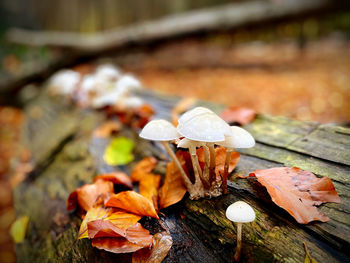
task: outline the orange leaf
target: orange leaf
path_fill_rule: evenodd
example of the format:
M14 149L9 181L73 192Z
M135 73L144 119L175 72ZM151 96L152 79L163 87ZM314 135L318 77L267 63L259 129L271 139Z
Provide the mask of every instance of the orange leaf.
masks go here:
M173 241L170 235L170 234L165 231L155 234L153 238L153 242L152 249L146 248L145 248L134 253L133 254L132 259L132 263L161 263L162 261L167 255L172 245Z
M172 124L175 126L179 125L178 124L179 115L186 111L190 108L196 103L197 99L192 97L186 97L188 98L184 98L179 101L172 110L171 112L171 116Z
M296 167L279 167L262 170L257 170L250 174L250 176L255 176L260 183L267 188L273 202L284 209L295 218L298 223L306 224L312 221L317 220L324 222L329 221L329 218L319 211L315 206L325 202L331 202L340 203L340 199L329 177L317 178L312 172L304 171Z
M135 244L146 246L151 244L152 242L153 237L146 228L145 230L140 223L136 223L136 224L130 227L126 230L126 239L131 242Z
M99 219L97 220L91 221L87 223L88 232L89 238L106 237L125 237L126 235L126 230L124 229L119 228L107 220L103 220Z
M145 174L151 173L157 163L157 159L153 157L145 157L147 158L143 158L140 162L139 161L133 169L131 173L131 179L133 182L137 182L141 180Z
M101 138L105 138L110 136L114 133L120 131L122 127L122 125L120 122L116 121L106 121L106 122L102 124L93 131L93 136Z
M118 227L122 229L126 229L137 223L142 217L138 215L133 214L124 212L125 211L118 211L115 209L112 210L114 211L110 213L104 220L108 220L112 223Z
M150 245L151 243L148 245L142 246L144 245L133 244L135 243L130 242L124 238L114 238L107 237L103 238L96 238L92 239L92 246L99 248L97 249L101 249L114 253L127 253L134 252Z
M247 124L254 120L256 113L253 109L242 107L232 107L225 109L220 115L220 117L224 120L229 123L235 123L235 122L240 124L243 125Z
M160 175L151 174L147 174L140 180L139 185L139 190L140 194L148 199L153 203L156 210L158 209L158 190L160 186L161 179Z
M152 202L143 196L133 191L124 191L109 197L111 198L107 201L106 206L109 206L123 209L132 213L137 214L143 216L148 216L153 217L159 219Z
M180 173L177 168L173 162L171 162L167 164L167 171L165 179L165 181L159 192L159 203L160 209L165 208L182 200L182 199L186 193L186 188L183 183L183 180Z
M122 172L112 172L114 173L101 174L95 177L94 180L94 181L98 181L96 180L100 179L107 181L110 181L115 184L119 184L129 188L132 189L133 187L132 182L129 176L126 174Z
M68 198L67 203L67 208L69 211L75 209L78 203L86 212L93 207L97 201L101 198L103 199L107 197L114 192L113 183L108 181L100 180L96 180L95 184L86 184L72 192Z
M108 214L110 210L111 209L106 209L102 207L93 207L89 210L88 210L82 222L79 230L78 239L87 238L89 237L87 223L95 220L105 218Z

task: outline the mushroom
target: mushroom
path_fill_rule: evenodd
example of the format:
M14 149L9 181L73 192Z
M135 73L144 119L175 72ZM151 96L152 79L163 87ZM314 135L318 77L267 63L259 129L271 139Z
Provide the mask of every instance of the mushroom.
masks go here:
M49 82L49 86L52 91L57 94L70 95L74 92L81 78L80 74L72 70L63 70L58 72L52 76Z
M182 167L179 161L174 153L170 148L169 141L179 138L180 136L175 127L169 122L165 120L152 120L146 124L139 135L142 138L150 140L159 141L162 143L165 149L172 159L180 172L186 187L190 191L192 188L192 184Z
M206 112L190 117L184 122L180 121L181 117L179 120L180 125L177 127L179 133L186 138L191 140L198 141L207 142L207 146L209 147L210 158L209 179L211 184L215 179L215 150L214 145L216 142L225 141L225 135L233 135L230 127L227 123L214 113L210 112Z
M226 136L225 141L215 143L219 145L226 147L226 156L224 169L224 173L222 176L222 186L224 194L228 193L227 192L227 182L228 172L230 160L231 152L234 151L234 148L250 148L254 146L255 145L255 141L251 134L242 128L241 128L237 126L231 126L231 128L233 135L231 136Z
M249 223L255 220L255 213L251 206L248 204L242 201L237 201L229 206L226 210L226 217L231 221L237 223L237 246L236 251L234 257L235 261L239 262L241 252L242 244L242 224L245 223Z
M133 75L125 74L127 75L123 75L117 82L116 85L117 89L130 91L128 92L139 90L143 87L142 86L139 80L132 76Z
M194 117L195 116L205 113L214 113L210 109L202 107L197 107L193 109L189 111L188 111L181 115L181 116L178 120L178 124L181 125L186 122L190 119Z
M106 81L113 81L117 80L120 76L120 71L114 66L110 64L105 64L98 66L96 70L95 76L99 79Z
M190 153L191 157L192 164L195 176L195 184L201 184L201 180L205 185L206 186L208 186L208 178L203 178L202 170L201 169L196 152L196 148L198 147L205 146L205 143L197 141L190 140L186 138L184 138L178 143L177 147L186 148L188 148Z

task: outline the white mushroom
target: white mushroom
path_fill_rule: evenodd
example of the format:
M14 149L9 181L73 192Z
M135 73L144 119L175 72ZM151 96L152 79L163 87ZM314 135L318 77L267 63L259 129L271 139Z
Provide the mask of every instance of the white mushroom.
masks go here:
M192 164L195 176L195 184L201 184L202 181L207 187L208 185L208 178L203 178L202 170L201 169L196 152L196 148L198 147L205 146L205 142L194 141L184 138L178 143L177 147L186 148L188 148L190 153L191 157Z
M186 122L190 119L194 117L195 116L205 113L214 113L210 109L202 107L197 107L193 109L182 114L178 120L178 124L180 125Z
M250 148L254 146L255 145L255 141L251 134L242 128L235 126L231 126L231 128L233 135L231 136L226 136L225 141L215 143L218 145L222 145L220 146L226 147L226 157L224 169L224 173L222 177L223 181L222 185L224 194L228 193L227 192L227 179L230 160L231 153L234 149L235 148Z
M76 89L81 77L80 74L72 70L63 70L58 72L52 76L49 82L49 88L53 90L55 92L61 94L67 95L72 94L75 90Z
M120 73L118 69L114 66L110 64L105 64L97 67L96 72L95 74L97 78L106 81L113 81L117 80L120 76Z
M117 89L123 90L127 90L129 92L140 90L142 87L140 81L131 75L123 75L118 81L116 84Z
M225 141L225 135L228 136L233 135L230 127L227 123L214 113L207 113L209 112L196 115L188 119L184 122L178 126L178 130L181 135L189 139L197 141L207 142L207 146L209 147L210 157L209 179L211 183L215 181L215 150L214 145L216 142Z
M251 222L255 220L255 213L251 206L248 204L242 201L237 201L229 206L226 210L226 217L231 221L237 223L237 246L236 251L234 257L235 261L238 262L240 258L241 251L242 245L242 224Z
M148 122L139 135L142 138L155 141L160 141L174 162L181 174L185 184L188 190L191 190L192 184L183 169L182 166L174 153L171 149L168 142L174 140L180 137L180 136L175 127L169 122L165 120L153 120Z

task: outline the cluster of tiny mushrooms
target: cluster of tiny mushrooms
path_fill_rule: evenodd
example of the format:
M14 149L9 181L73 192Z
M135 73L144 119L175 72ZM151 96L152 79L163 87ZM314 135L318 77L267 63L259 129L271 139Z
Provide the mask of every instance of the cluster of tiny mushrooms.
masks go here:
M141 138L154 141L160 141L172 159L180 173L191 199L198 199L204 197L215 197L227 193L227 181L231 152L236 148L249 148L255 146L255 140L248 131L236 126L229 126L227 123L211 110L203 107L198 107L186 112L179 118L177 127L165 120L152 120L144 127L140 134ZM226 216L230 221L237 223L237 249L234 257L236 261L239 261L241 250L242 223L252 222L255 218L254 210L246 203L241 200L227 207ZM188 149L190 154L193 168L195 181L192 183L170 146L169 142L178 140L177 147ZM221 173L221 180L217 180L215 172L215 145L226 147L226 156L223 175ZM204 159L205 163L203 172L199 163L196 148L204 147Z

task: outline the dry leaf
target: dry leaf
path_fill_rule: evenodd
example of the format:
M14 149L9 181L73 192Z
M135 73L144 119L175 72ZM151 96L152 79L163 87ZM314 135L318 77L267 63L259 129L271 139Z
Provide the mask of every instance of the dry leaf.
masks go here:
M110 136L114 133L120 131L122 127L122 124L119 122L114 120L112 121L106 121L106 122L102 124L93 131L93 136L101 138L105 138Z
M256 115L256 113L253 109L242 107L232 107L225 109L220 115L220 117L224 120L229 123L238 123L242 125L248 124L249 123L253 121Z
M115 184L119 184L129 188L132 189L133 187L132 182L129 176L126 174L122 172L112 172L114 173L101 174L95 177L94 180L95 181L99 179L105 180L106 181L110 181Z
M146 228L145 230L140 223L136 223L136 224L126 229L126 239L131 242L135 244L142 245L149 244L149 246L152 242L153 237Z
M142 217L142 216L137 215L129 213L122 211L118 211L115 209L112 210L114 211L110 213L104 220L108 220L112 223L118 227L122 229L126 229L137 223Z
M132 213L143 216L148 216L153 217L159 219L152 202L143 196L133 191L123 191L110 197L110 198L105 205L108 206L119 208L123 209Z
M133 182L137 182L141 180L145 174L151 173L157 163L157 159L153 157L145 157L147 158L143 158L140 162L138 162L132 170L131 175L131 179Z
M188 97L181 99L175 106L171 112L171 117L172 123L175 127L179 124L178 123L179 116L193 106L194 106L197 101L197 99L192 97Z
M154 114L154 110L152 106L148 104L145 104L140 107L135 109L134 111L134 115L132 120L131 127L135 128L139 128L142 129L149 121Z
M273 202L284 209L295 218L298 223L306 224L312 221L317 220L324 222L329 221L329 218L319 211L315 206L327 202L331 202L340 203L340 199L329 177L317 178L312 172L304 171L296 167L278 167L264 170L256 170L248 176L255 176L260 183L267 188Z
M186 188L183 183L183 180L179 171L173 162L171 162L167 164L167 171L165 179L165 181L159 192L159 205L160 209L165 208L182 200L182 199L186 193Z
M29 220L29 217L27 216L21 216L20 218L16 219L16 221L11 225L10 232L11 236L16 244L22 243L25 237Z
M88 222L107 217L108 214L110 210L102 207L93 207L89 210L88 210L81 224L78 235L78 239L87 238L89 237L88 233L88 229L87 224Z
M173 241L170 234L165 231L161 232L154 235L152 249L146 248L145 248L134 253L133 254L132 259L132 263L161 263L163 259L167 256L168 253L171 248Z
M145 174L139 183L139 193L143 196L150 200L154 205L155 209L158 210L158 190L160 186L161 179L161 175L149 174Z
M73 210L77 207L77 203L81 207L86 211L87 211L94 206L96 202L100 199L104 199L114 192L113 183L108 181L98 179L94 184L87 184L79 188L72 192L68 198L67 203L67 210L69 211Z
M106 237L125 237L126 235L126 230L124 229L119 228L109 221L107 220L98 219L98 220L91 221L87 223L88 233L89 238Z

